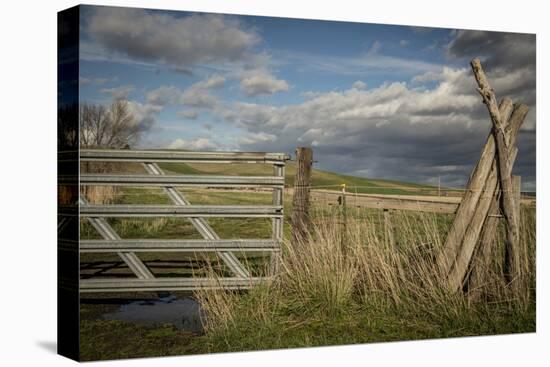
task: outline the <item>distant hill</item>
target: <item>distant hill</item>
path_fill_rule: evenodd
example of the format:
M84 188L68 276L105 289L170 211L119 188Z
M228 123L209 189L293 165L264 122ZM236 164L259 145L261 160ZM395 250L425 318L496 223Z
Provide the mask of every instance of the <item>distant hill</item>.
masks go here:
M380 194L423 195L437 195L437 187L382 179L372 179L346 175L320 170L314 169L312 173L312 187L316 188L330 190L341 190L341 184L345 183L349 192ZM194 163L190 164L178 163L161 163L161 168L169 173L192 174L230 175L249 176L269 175L272 174L272 166L264 164L228 164ZM287 162L285 176L286 186L293 187L296 168L294 162Z

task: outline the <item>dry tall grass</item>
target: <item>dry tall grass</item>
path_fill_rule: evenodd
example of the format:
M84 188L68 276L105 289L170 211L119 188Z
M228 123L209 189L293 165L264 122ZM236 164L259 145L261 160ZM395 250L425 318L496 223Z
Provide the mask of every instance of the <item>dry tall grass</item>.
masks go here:
M81 188L81 194L87 199L90 204L96 204L101 205L106 204L110 204L114 203L119 195L120 191L118 187L110 186L85 186Z
M336 213L325 212L318 213L309 238L295 245L285 242L281 262L281 273L268 284L253 289L246 295L222 291L200 291L196 294L207 316L204 321L206 331L218 334L229 328L254 320L259 324L272 322L276 314L287 313L326 317L335 317L354 308L383 308L408 307L422 313L438 313L437 317L455 318L478 306L469 300L466 292L450 293L443 287L444 283L434 261L435 256L441 248L451 217L432 214L397 212L393 217L396 239L393 247L388 240L381 213L374 211L348 216L347 231L343 233L341 219ZM508 308L516 308L518 299L525 299L534 289L534 273L535 219L533 210L524 210L521 225L521 240L524 247L524 267L529 279L524 284L521 295L511 294L511 287L505 283L502 273L503 246L502 233L497 236L498 252L488 272L488 284L483 290L482 303L487 304L501 304Z

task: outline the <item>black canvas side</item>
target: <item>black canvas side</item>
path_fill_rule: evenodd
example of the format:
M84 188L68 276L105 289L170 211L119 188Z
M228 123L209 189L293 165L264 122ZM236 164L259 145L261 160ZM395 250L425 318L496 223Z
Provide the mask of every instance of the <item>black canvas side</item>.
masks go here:
M58 354L76 360L80 359L79 346L79 255L78 248L79 231L78 208L78 182L79 164L78 160L79 138L79 125L78 121L79 99L79 6L58 12L58 146L58 247L57 251L58 275L57 300L58 304L57 325L57 340Z

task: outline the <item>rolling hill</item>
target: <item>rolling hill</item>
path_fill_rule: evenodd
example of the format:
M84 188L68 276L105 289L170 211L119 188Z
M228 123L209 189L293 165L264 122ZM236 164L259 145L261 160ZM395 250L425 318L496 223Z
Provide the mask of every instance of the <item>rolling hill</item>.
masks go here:
M349 192L381 194L420 195L437 195L437 187L431 186L380 179L373 179L346 175L315 169L312 170L312 188L331 190L341 190L341 184L346 184L346 187ZM270 175L272 172L272 166L264 164L222 164L200 163L185 164L181 163L164 163L159 166L168 173L181 174L200 174L223 175L253 176ZM293 187L296 170L295 162L288 162L286 166L285 178L286 186Z

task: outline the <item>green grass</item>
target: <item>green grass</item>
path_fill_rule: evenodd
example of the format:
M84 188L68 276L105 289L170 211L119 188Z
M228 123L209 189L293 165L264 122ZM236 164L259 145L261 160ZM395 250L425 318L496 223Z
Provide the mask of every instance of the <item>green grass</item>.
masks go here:
M340 190L340 185L345 183L350 192L378 194L423 195L432 195L437 192L437 188L432 186L388 180L378 179L371 179L340 174L321 170L313 169L312 174L312 186L320 189L335 190ZM235 175L240 176L268 175L272 174L272 166L267 164L217 164L195 163L191 164L169 163L164 163L159 166L164 170L168 172L183 174ZM285 184L291 188L294 184L294 179L296 172L296 165L292 162L288 162L285 171Z
M229 352L304 347L412 340L454 337L489 335L531 332L535 332L535 309L532 305L527 311L498 305L482 305L460 308L457 313L450 314L443 307L437 306L431 307L410 303L398 306L381 304L377 302L365 303L360 300L353 300L336 314L329 314L321 312L305 312L291 303L282 302L271 308L266 317L258 317L255 310L260 300L265 298L268 290L256 289L250 293L240 296L237 307L233 312L236 316L228 328L215 328L201 338L207 346L209 352Z
M532 332L536 331L536 303L534 271L535 221L535 210L524 210L522 218L521 242L526 250L524 254L528 279L518 295L503 279L500 267L503 261L503 233L497 233L494 260L488 271L487 285L482 289L484 297L477 301L470 300L463 292L450 293L441 286L443 282L433 259L440 249L451 218L433 214L403 213L394 215L397 237L395 247L388 246L377 215L371 212L361 217L350 218L345 238L337 219L328 217L316 226L313 238L302 243L285 245L281 275L275 283L256 288L244 295L225 295L198 292L198 296L210 317L207 321L207 332L205 337L210 352L219 352L408 340ZM527 294L531 300L525 304L517 301Z
M111 359L317 346L435 338L535 332L534 257L530 275L533 295L527 307L520 307L513 302L504 285L498 282L488 287L488 302L471 304L462 296L454 297L427 286L434 276L427 265L433 263L433 256L453 219L452 215L399 212L394 214L396 230L396 249L388 251L385 240L382 212L376 209L348 208L348 216L355 224L349 226L347 240L353 244L353 261L341 259L338 248L330 247L341 242L338 232L341 225L340 208L336 206L314 206L313 221L321 228L337 231L327 236L320 236L306 247L317 251L318 257L285 247L286 276L297 281L260 286L246 293L218 292L209 294L221 298L216 301L203 294L196 294L212 315L205 335L193 335L169 325L144 326L102 319L102 314L114 311L116 306L106 303L81 303L81 348L83 360ZM201 238L187 220L179 218L157 219L109 219L110 223L123 238ZM366 193L420 194L414 190L418 185L353 177L315 170L313 174L314 185L330 185L367 186ZM145 253L138 255L153 269L160 264L164 270L153 270L157 276L191 276L193 271L205 275L227 275L227 269L219 266L188 269L189 255L173 253ZM270 204L272 194L263 192L238 192L217 190L184 189L185 195L193 204ZM209 218L208 222L222 238L263 238L270 235L270 220ZM190 174L270 174L270 167L259 165L246 165L231 168L227 165L199 165L163 164L162 168L170 172ZM128 204L168 204L169 200L161 189L122 188L114 202ZM523 220L523 235L533 255L535 242L535 211L530 209ZM82 262L120 261L116 254L81 254ZM81 238L99 238L97 234L87 223L81 223ZM290 197L285 197L285 220L288 224L292 206ZM249 258L254 272L261 268L262 259ZM294 166L290 164L287 170L287 183L292 184ZM500 250L493 266L497 273L502 254ZM404 274L397 277L397 264L401 264ZM285 224L285 239L290 237L290 226ZM166 268L166 262L176 262L176 267ZM127 294L111 294L112 297L132 297ZM391 192L380 187L395 185ZM214 261L209 257L200 261Z
M334 316L306 313L281 306L266 318L250 317L250 312L239 310L241 316L234 321L234 326L223 331L217 331L204 335L193 335L189 332L181 331L170 325L145 326L87 316L81 320L81 355L83 360L97 360L228 352L351 344L454 337L535 332L535 310L533 306L527 312L495 305L483 306L472 309L465 309L459 314L448 318L443 310L408 307L382 307L377 304L359 306L354 303L343 309L341 314ZM261 288L241 295L241 307L255 307ZM80 307L86 309L88 304Z

